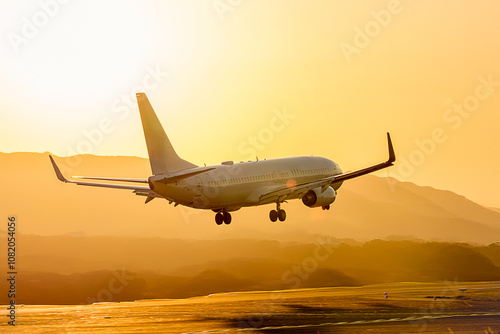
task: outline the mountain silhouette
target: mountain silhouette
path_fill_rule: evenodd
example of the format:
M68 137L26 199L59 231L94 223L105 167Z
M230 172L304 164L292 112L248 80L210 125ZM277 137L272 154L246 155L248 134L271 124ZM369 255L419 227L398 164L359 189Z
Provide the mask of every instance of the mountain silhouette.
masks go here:
M22 233L42 235L87 235L132 236L192 239L222 239L243 237L287 241L313 241L315 235L326 235L363 241L390 236L403 236L416 239L487 244L498 241L500 233L500 212L482 206L452 192L388 178L369 175L345 182L338 192L337 200L329 211L307 208L299 200L283 204L287 211L287 221L283 223L270 223L268 215L273 205L245 208L233 213L233 223L229 226L215 226L213 212L170 205L164 200L156 199L145 206L144 198L126 190L103 189L64 184L57 180L48 157L48 153L0 153L0 181L4 190L0 195L4 215L17 215ZM67 158L55 157L66 176L78 175L146 178L151 174L148 159L135 157L82 155Z

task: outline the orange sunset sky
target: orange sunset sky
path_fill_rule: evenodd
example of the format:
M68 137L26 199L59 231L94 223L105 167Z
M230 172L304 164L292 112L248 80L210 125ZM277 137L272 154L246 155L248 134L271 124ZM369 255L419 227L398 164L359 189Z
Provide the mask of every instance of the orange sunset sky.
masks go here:
M163 1L59 1L55 0L27 1L0 1L0 152L49 152L61 156L85 153L100 155L130 155L146 157L147 153L134 92L146 92L177 151L183 158L197 164L216 164L222 161L305 155L325 156L339 163L344 170L359 168L387 159L385 132L391 132L398 159L396 166L377 174L457 192L483 205L500 207L500 158L498 145L500 141L500 3L496 1L402 1L218 0Z

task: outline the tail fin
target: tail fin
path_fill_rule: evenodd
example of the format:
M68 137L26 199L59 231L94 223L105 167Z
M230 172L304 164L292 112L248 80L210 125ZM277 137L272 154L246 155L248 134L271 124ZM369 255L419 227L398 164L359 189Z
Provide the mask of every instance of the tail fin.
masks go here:
M196 167L197 166L180 158L175 151L161 124L150 103L145 93L137 93L136 95L147 146L152 171L154 175L161 174L167 174Z

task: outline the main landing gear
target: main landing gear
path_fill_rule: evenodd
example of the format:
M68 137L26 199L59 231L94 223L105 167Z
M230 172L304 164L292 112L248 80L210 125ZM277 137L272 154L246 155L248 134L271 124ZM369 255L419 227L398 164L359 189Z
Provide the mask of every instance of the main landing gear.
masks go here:
M224 223L228 226L231 222L232 218L230 213L226 211L221 211L217 213L216 212L215 220L217 225L222 225L220 224Z
M269 215L270 219L272 222L276 222L278 219L282 222L285 221L286 217L286 213L285 210L281 209L280 206L280 202L277 202L277 209L275 210L271 210Z

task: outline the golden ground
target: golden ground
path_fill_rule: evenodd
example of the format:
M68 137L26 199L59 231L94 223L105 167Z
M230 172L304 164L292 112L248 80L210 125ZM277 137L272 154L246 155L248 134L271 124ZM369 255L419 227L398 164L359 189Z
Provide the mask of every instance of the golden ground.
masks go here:
M2 333L107 333L222 333L243 332L266 333L483 333L500 333L500 284L496 282L441 282L437 283L401 283L372 285L359 287L307 289L267 292L226 293L186 299L170 300L145 300L129 302L73 306L17 306L16 327L7 326L8 317L4 305L1 312L3 320L0 329Z

